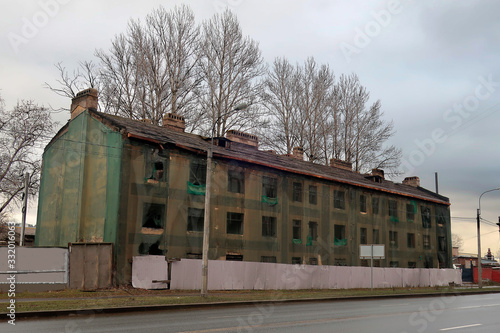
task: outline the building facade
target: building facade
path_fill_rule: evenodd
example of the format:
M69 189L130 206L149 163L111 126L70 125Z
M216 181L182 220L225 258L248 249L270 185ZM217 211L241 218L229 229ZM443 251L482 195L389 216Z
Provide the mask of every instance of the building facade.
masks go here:
M229 131L225 138L215 138L213 147L209 259L257 261L294 264L367 266L368 262L359 258L359 245L364 244L385 244L386 258L375 262L376 266L389 267L448 268L452 266L449 202L447 198L420 187L418 177L406 178L402 185L385 180L382 170L374 169L371 174L360 174L352 171L348 163L334 160L327 166L304 161L302 150L297 147L291 156L282 156L270 151L258 150L258 137L237 131ZM170 113L160 126L97 112L97 91L90 89L80 93L73 99L71 120L61 129L47 146L44 153L36 237L36 246L65 246L71 242L110 242L114 244L116 283L130 283L132 256L158 254L171 258L201 258L203 233L207 151L211 144L211 139L184 132L184 118Z

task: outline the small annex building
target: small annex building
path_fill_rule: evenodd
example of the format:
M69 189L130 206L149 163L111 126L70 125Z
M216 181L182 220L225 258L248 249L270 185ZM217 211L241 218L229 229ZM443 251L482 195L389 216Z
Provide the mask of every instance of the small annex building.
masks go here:
M283 156L270 151L259 150L257 136L230 130L224 138L214 138L212 173L210 239L209 260L236 260L298 264L367 266L368 262L359 258L359 244L385 244L386 258L375 262L380 267L447 268L452 266L449 199L421 187L418 177L407 178L401 185L385 179L383 171L375 168L371 174L352 172L350 163L334 160L327 166L304 161L302 148L297 147L291 156ZM211 142L210 138L184 132L184 117L167 113L162 126L97 112L97 90L89 89L79 93L72 101L70 121L59 130L44 151L36 230L36 246L64 246L76 242L104 242L113 244L116 285L131 282L131 261L133 256L153 254L174 258L201 258L202 248L207 151Z

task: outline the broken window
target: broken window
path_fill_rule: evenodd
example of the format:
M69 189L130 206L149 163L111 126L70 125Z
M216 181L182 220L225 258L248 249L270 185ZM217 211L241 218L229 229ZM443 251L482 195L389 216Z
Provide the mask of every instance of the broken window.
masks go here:
M367 212L366 197L365 195L360 195L360 204L359 209L360 207L360 212L365 213Z
M446 237L442 236L439 236L438 239L438 251L446 251L447 248L446 243Z
M316 241L318 237L318 223L316 222L309 222L309 232L308 237L309 235L310 239Z
M226 254L226 261L243 261L243 255L237 254Z
M236 213L228 212L227 215L227 234L234 234L243 235L243 225L244 215L241 213Z
M262 195L268 198L276 198L277 196L277 178L267 177L268 176L263 176L262 181Z
M346 246L347 244L346 233L345 226L343 225L334 225L334 245L341 246Z
M199 209L190 207L189 209L188 207L188 216L187 231L193 231L202 232L204 227L204 209Z
M318 258L312 257L310 257L309 260L309 265L318 265Z
M149 203L144 203L143 208L143 214L142 227L145 228L162 229L163 227L164 213L165 209L165 205L161 204Z
M399 267L399 261L390 261L390 267L396 268Z
M410 248L415 248L415 234L413 233L408 233L407 236L407 247Z
M293 239L296 240L301 240L301 232L302 234L301 227L301 220L293 220L293 231L292 229Z
M276 229L277 231L276 222L276 217L266 216L262 216L262 236L265 237L277 237L277 236Z
M302 202L302 183L297 182L293 182L292 201L298 202Z
M202 161L191 161L190 166L189 182L194 185L198 185L197 186L206 184L206 162Z
M396 231L389 231L389 237L390 247L395 248L399 247L398 246L398 232Z
M397 207L397 201L393 200L388 200L388 205L390 220L393 222L399 222Z
M277 261L276 256L261 256L261 262L274 263L278 262Z
M377 229L373 229L372 232L373 232L372 237L372 244L380 244L379 235L379 230Z
M406 205L406 218L408 222L414 222L416 210L416 205L411 203Z
M425 256L424 267L427 268L433 268L433 256L430 254L426 254Z
M414 269L417 268L417 263L415 262L410 262L409 260L408 264L408 268Z
M430 235L423 235L423 248L426 249L431 249L431 246Z
M379 214L379 198L377 197L372 197L372 213L376 215L377 214Z
M301 257L292 257L292 262L290 263L298 265L302 264Z
M367 228L360 228L360 244L365 244L369 243L367 241Z
M446 221L445 214L442 209L437 209L437 213L436 222L438 227L444 227L446 223Z
M245 191L245 179L244 172L240 171L230 170L228 170L228 190L229 192L238 193L244 193Z
M421 207L421 211L422 227L425 228L431 228L431 213L430 208L422 206Z
M335 258L334 261L334 265L337 266L347 266L347 262L345 258Z
M317 186L311 185L309 187L309 203L315 205L317 204Z
M343 209L345 209L345 192L343 191L334 190L334 208Z

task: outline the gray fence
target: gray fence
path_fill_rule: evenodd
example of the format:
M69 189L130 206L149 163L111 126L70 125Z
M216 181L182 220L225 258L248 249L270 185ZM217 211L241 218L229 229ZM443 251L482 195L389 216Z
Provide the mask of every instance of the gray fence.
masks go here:
M8 279L14 274L15 278L16 289L18 292L28 290L32 291L43 290L61 290L67 288L69 279L69 268L68 249L60 248L45 248L23 247L17 247L9 249L8 247L0 247L0 290L4 291L8 290L12 280Z
M371 288L370 267L328 266L294 265L267 263L227 261L209 261L208 290L232 290L249 289L268 290L293 289L334 289ZM395 268L373 268L374 288L403 287L446 286L451 283L458 284L462 283L460 270L448 269L417 269ZM200 289L201 283L201 260L191 259L184 259L172 263L170 289L187 290ZM149 269L143 266L143 275Z

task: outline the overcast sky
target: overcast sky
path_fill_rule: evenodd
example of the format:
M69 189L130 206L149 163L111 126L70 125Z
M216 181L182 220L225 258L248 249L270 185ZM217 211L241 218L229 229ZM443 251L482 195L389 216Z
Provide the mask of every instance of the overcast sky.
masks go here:
M434 172L439 173L439 192L451 200L452 232L461 235L465 242L464 252L477 253L477 243L475 219L479 195L486 190L500 187L499 125L500 121L500 21L498 17L500 2L492 0L347 1L319 0L306 1L286 0L201 0L195 1L61 0L11 1L0 0L0 93L9 109L20 99L32 99L38 103L56 108L69 107L70 101L56 95L42 87L45 82L55 83L58 73L53 64L61 62L69 68L77 67L78 61L93 60L94 49L108 49L113 35L124 32L129 18L143 18L159 5L169 8L181 3L190 4L195 13L197 22L201 22L227 6L237 14L244 33L259 42L265 61L270 63L278 56L301 63L310 55L321 63L328 63L338 76L355 72L371 94L372 102L380 98L386 120L393 120L396 134L390 142L402 148L404 153L403 168L407 174L395 180L400 181L406 176L419 176L423 187L434 190ZM500 214L500 190L483 195L481 205L483 218L496 223ZM482 226L483 255L490 248L496 254L500 245L498 228L485 222ZM63 124L70 117L66 114L53 114ZM35 223L35 209L31 207L29 222Z

